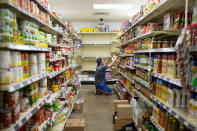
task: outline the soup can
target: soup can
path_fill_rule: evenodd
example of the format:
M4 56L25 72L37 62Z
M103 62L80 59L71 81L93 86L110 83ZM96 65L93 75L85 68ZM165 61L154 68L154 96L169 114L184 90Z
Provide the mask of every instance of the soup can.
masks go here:
M19 52L18 51L11 51L11 65L12 67L17 67L21 64L19 64L19 59L21 59L21 57L19 56ZM19 58L20 57L20 58Z
M45 63L45 56L46 58L45 54L46 53L38 53L38 64Z
M13 79L14 83L16 83L20 81L20 69L18 67L14 67L16 68L13 68Z
M41 63L43 64L38 64L38 73L41 74L46 72L46 67L45 63Z
M40 87L39 90L39 97L42 98L47 94L47 88L45 87Z
M29 58L29 64L32 65L37 65L37 54L35 53L30 53Z
M44 78L39 81L39 86L42 87L47 87L47 78Z
M19 103L16 107L11 109L12 117L12 124L15 124L20 117L20 105Z
M36 65L31 65L30 68L30 76L33 76L38 74L38 66Z
M20 111L23 112L27 111L29 107L29 101L28 97L24 97L20 98Z
M11 82L11 75L10 68L8 69L0 69L0 85L10 84Z
M0 57L1 55L0 60L0 68L10 68L11 66L11 56L10 51L4 50L0 50Z
M5 109L0 109L0 117L1 115L0 124L0 129L5 129L11 127L12 123L12 117L11 110L9 109L3 110Z

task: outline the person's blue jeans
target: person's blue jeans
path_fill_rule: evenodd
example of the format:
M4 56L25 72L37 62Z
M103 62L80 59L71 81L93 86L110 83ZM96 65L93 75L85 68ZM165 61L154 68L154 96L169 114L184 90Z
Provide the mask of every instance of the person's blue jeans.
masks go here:
M96 86L96 91L97 89L106 91L110 93L112 93L112 91L108 86L107 84L103 84L101 85ZM106 83L106 79L105 82Z

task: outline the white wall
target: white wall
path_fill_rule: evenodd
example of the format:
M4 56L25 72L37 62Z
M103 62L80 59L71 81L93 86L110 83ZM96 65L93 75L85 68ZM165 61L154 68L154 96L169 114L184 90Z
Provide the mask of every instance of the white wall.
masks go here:
M74 28L77 32L80 32L80 28L93 28L97 27L99 20L97 21L72 21L72 24ZM125 21L105 21L104 19L104 24L107 25L111 26L110 27L110 30L119 30L121 26L121 24Z

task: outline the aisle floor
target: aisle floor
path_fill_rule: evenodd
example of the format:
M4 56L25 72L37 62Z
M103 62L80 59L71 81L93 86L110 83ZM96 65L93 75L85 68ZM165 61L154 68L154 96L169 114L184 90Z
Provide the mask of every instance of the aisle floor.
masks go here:
M85 85L81 87L79 99L83 99L85 100L84 103L83 113L77 113L73 112L71 116L71 119L75 119L77 118L81 119L81 118L85 119L85 125L86 123L85 130L86 131L113 131L114 129L114 127L112 119L113 105L113 101L114 99L118 99L115 93L111 96L101 95L95 95L94 92L95 87L92 85Z

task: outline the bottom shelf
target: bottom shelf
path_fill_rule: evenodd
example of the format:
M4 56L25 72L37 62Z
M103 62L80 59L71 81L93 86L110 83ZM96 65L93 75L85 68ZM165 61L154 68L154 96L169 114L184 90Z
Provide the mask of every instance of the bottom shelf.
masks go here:
M165 131L163 127L162 129L161 127L155 120L151 115L150 119L151 121L159 131Z

